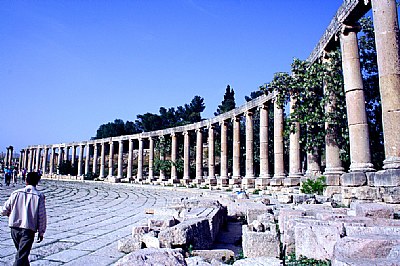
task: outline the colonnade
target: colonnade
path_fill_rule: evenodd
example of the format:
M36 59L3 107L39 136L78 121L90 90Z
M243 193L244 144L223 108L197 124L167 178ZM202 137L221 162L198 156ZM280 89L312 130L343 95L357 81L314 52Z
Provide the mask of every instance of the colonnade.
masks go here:
M289 150L289 171L285 171L284 156L283 120L284 110L277 105L274 94L261 96L236 109L213 118L189 125L169 129L126 136L64 144L30 146L21 151L21 162L28 171L40 169L45 174L56 174L62 161L67 159L78 166L78 176L82 176L91 172L98 173L100 177L115 181L125 178L138 182L148 182L191 183L222 186L233 186L237 185L247 188L273 186L298 186L305 174L319 173L321 169L316 159L318 155L313 152L307 155L307 171L303 169L300 154L300 131L291 132ZM383 1L371 0L374 21L379 73L379 83L382 103L385 152L384 170L398 176L400 167L400 70L399 37L397 8L394 0ZM350 156L351 162L349 173L365 173L375 171L371 159L368 129L357 39L358 26L349 19L343 19L335 35L339 41L342 54L342 63L350 142ZM329 132L326 137L324 174L327 178L327 185L339 186L345 171L340 160L339 149ZM179 179L176 165L172 163L169 177L165 172L155 173L154 164L156 159L162 160L168 158L175 163L179 157L183 157L183 174ZM260 120L259 133L259 168L255 170L254 155L254 113L259 114ZM158 154L159 158L155 158L155 140L166 137L171 139L171 154ZM273 136L269 137L269 112L273 112ZM128 145L126 174L124 176L124 149ZM325 109L328 113L335 105L335 98L326 105ZM178 140L183 138L183 154L178 154ZM329 51L327 46L318 48L320 56ZM245 127L245 140L240 139L241 126ZM273 141L273 158L270 158L268 148ZM136 169L134 165L133 150L137 150ZM218 154L216 147L216 136L220 137ZM114 151L118 149L116 167L114 163ZM194 174L192 169L190 164L194 164ZM241 169L245 169L245 173L240 173ZM273 109L268 109L273 102ZM243 146L246 152L240 151ZM109 161L106 166L106 155ZM190 155L194 150L195 156ZM220 134L216 134L217 127ZM348 2L359 3L353 0ZM340 18L340 13L335 19ZM228 152L231 148L232 154Z

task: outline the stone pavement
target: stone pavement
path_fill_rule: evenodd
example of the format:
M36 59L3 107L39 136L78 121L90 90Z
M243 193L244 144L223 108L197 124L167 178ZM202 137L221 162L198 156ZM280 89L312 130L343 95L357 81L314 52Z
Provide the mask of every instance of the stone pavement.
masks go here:
M46 202L48 221L48 227L42 243L34 243L30 257L31 265L94 265L99 266L112 264L126 254L117 251L117 241L126 237L130 237L132 225L146 217L145 209L150 208L163 207L174 198L186 196L187 192L168 189L157 189L147 185L140 186L129 184L111 184L99 182L83 182L42 180L37 188L46 194ZM8 223L8 217L0 217L0 265L12 265L16 251L11 238ZM0 203L2 206L13 190L23 187L22 183L8 187L4 186L0 187Z

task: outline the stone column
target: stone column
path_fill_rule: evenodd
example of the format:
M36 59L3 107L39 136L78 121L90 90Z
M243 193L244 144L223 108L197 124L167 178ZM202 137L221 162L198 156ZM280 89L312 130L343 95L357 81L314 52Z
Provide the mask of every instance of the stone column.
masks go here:
M64 156L64 160L67 161L69 160L69 146L66 145L64 151L65 149Z
M154 177L154 139L151 137L149 137L149 172L148 181L151 182L153 181Z
M291 132L289 138L290 142L289 149L289 173L288 177L284 179L284 186L298 186L300 183L300 178L303 176L301 166L300 143L300 124L297 120L297 118L293 117L294 107L296 103L296 99L291 95L290 104L290 114L294 124L295 132Z
M143 138L139 138L138 158L138 164L137 177L137 181L142 181L143 179L143 152L144 154L143 147Z
M203 181L203 146L202 129L200 128L198 129L196 129L196 182L197 184L201 184Z
M60 168L62 160L63 149L62 147L58 147L58 151L57 164L57 175L61 174L60 173Z
M190 138L188 130L183 133L184 137L184 169L183 178L185 181L185 183L188 183L188 181L190 178Z
M166 181L165 171L162 169L160 169L159 174L159 182L161 183L162 181ZM159 160L161 161L165 161L165 156L164 151L165 150L161 149L159 151ZM159 137L160 143L164 141L164 135ZM164 146L165 146L165 142L164 142Z
M127 176L128 180L131 180L132 178L132 170L133 154L133 139L129 139L128 156L128 161L127 172Z
M118 170L117 177L118 179L122 179L123 177L123 140L119 140L118 145Z
M32 148L30 150L29 166L29 172L34 171L34 162L35 154L35 150L36 149Z
M47 164L48 152L49 148L47 147L44 148L44 153L42 167L42 171L44 175L47 171Z
M281 186L283 183L283 179L286 177L284 167L284 159L283 154L284 154L283 131L283 109L279 107L275 99L274 104L274 175L270 182L270 186Z
M40 167L40 161L41 149L39 146L36 150L35 166L35 171L39 171Z
M74 169L75 166L76 160L76 146L74 145L72 145L72 150L71 161L71 165Z
M400 103L400 42L397 7L395 0L372 0L373 19L374 23L377 57L379 77L379 85L382 104L382 115L385 153L384 169L400 169ZM397 170L396 175L399 176L400 174Z
M321 171L319 161L319 153L317 147L314 147L313 151L309 152L306 153L307 159L307 165L306 176L313 177L319 176L321 173Z
M350 160L351 158L350 172L359 171L363 172L368 171L374 171L371 161L369 142L369 137L366 112L365 109L365 102L361 72L358 46L357 37L358 27L344 25L340 36L340 40L342 55L342 62L344 83L349 131L350 147Z
M12 165L13 161L12 163L13 159L13 146L8 147L10 148L9 160L9 164Z
M6 147L6 151L5 162L5 166L7 166L8 167L10 163L9 160L9 156L10 148L8 147Z
M108 178L112 177L113 175L113 165L114 149L114 144L112 140L109 143L109 155L108 170L109 168L108 174Z
M229 181L229 186L233 186L237 185L241 183L240 164L240 122L241 118L240 116L236 116L232 119L233 123L233 160L232 162L233 166L232 177Z
M105 176L105 143L103 142L101 142L101 147L100 164L100 173L99 177L102 178L106 177Z
M19 162L18 169L21 170L22 168L23 156L23 152L25 151L21 150L20 151Z
M52 145L51 149L50 164L49 174L52 175L54 171L54 159L55 149Z
M260 178L256 178L256 188L263 189L269 184L269 180L271 177L269 173L269 167L268 144L268 101L259 108L260 114Z
M211 185L215 185L216 183L215 170L215 149L214 132L215 126L211 123L208 127L208 175L207 184Z
M253 149L254 141L253 142L254 137L253 120L253 116L254 114L252 110L248 110L246 113L246 173L245 177L242 181L242 187L245 188L254 188L255 184L254 167L254 153Z
M96 143L93 144L94 148L93 161L92 172L95 174L97 174L97 169L98 153L98 144Z
M85 163L85 175L88 175L89 174L90 158L90 145L88 142L85 146L86 150Z
M172 134L171 132L171 159L172 163L171 168L171 183L177 183L178 178L176 165L175 165L177 158L177 135L174 131Z
M84 146L85 145L81 144L79 146L78 166L78 170L77 168L78 176L82 176L83 174L82 168L83 160Z
M222 121L221 123L220 121L221 131L221 145L220 166L220 177L217 181L218 186L227 186L228 184L228 141L227 137L228 125L229 121Z
M335 139L335 135L338 134L338 130L337 126L333 126L333 129L328 122L325 122L325 128L326 132L325 139L325 154L326 166L324 174L326 177L326 184L329 186L340 186L340 176L344 173L344 169L342 166L342 162L340 159L340 149ZM330 113L334 112L337 100L335 95L333 93L329 93L326 88L328 85L325 80L323 84L324 88L324 93L329 99L325 106L325 113L329 114ZM324 63L329 63L328 59L324 55L323 60ZM307 163L309 160L307 157Z

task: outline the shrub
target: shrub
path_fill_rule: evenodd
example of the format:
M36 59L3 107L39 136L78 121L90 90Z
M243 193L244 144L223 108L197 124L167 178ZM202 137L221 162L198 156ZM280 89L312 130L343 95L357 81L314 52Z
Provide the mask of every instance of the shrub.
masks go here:
M314 180L315 179L308 179L302 183L302 186L300 190L302 193L309 194L315 194L322 195L323 191L326 186L325 180L326 180L325 176L321 176Z

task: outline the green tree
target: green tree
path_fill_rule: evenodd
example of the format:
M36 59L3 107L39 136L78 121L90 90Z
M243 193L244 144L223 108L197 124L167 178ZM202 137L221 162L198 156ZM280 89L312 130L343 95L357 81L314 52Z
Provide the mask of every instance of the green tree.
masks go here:
M230 85L227 85L226 89L222 103L218 106L217 111L213 114L216 116L229 111L236 108L235 98L234 94L235 95L233 88L230 87Z

